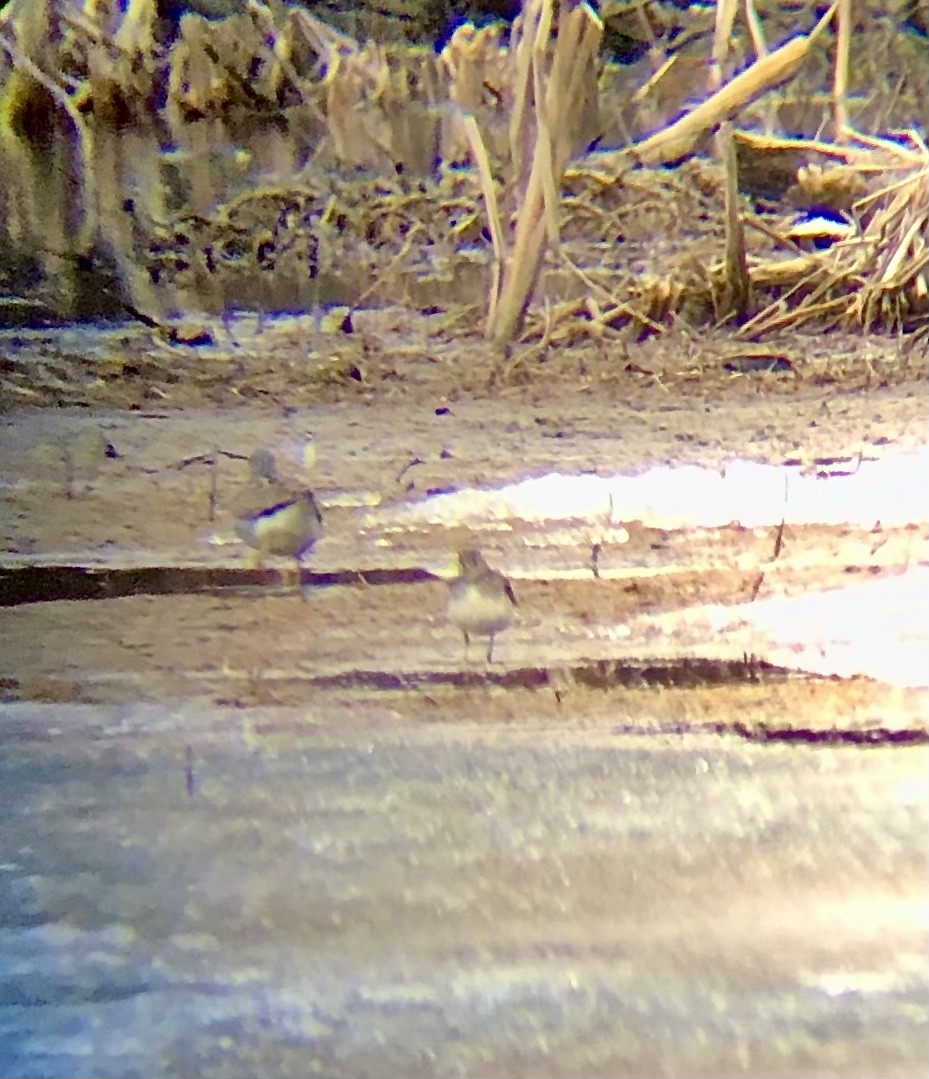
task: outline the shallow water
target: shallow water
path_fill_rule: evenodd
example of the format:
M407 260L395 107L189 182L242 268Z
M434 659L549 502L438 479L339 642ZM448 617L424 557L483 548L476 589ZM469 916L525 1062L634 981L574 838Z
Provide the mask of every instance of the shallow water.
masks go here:
M927 1020L925 893L927 804L925 747L872 749L751 745L720 737L626 737L523 717L519 726L411 721L385 708L333 719L320 711L3 705L0 900L0 1075L291 1075L913 1075L924 1066Z

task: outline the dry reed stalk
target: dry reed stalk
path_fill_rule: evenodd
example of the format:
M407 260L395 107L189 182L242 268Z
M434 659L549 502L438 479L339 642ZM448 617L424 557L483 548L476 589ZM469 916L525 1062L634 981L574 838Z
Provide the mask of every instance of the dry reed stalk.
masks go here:
M434 107L443 94L439 76L439 66L431 49L385 45L370 41L360 44L305 12L293 12L290 18L320 57L321 85L325 125L334 156L342 163L385 169L392 173L398 168L420 174L431 170L437 155L440 124L439 110Z
M546 64L552 25L552 0L527 0L514 34L515 101L511 127L512 171L522 192L512 253L505 265L499 298L486 325L486 336L497 344L507 344L518 333L537 280L546 243L558 243L558 188L574 146L578 124L590 92L603 25L586 2L573 7L562 3L550 66ZM528 167L528 178L522 179Z
M753 0L745 0L745 8L746 20L752 40L752 46L757 56L767 56L769 51L766 44L760 19L754 4Z
M738 184L738 167L733 138L731 122L726 121L721 126L717 136L717 147L722 160L725 180L725 276L726 284L719 314L725 319L734 316L739 322L744 318L749 306L751 297L751 283L747 267L744 228L740 210L740 200Z
M473 115L464 116L464 129L470 144L472 157L477 167L480 188L491 235L494 258L491 282L488 299L487 324L493 324L496 318L506 253L501 217L489 161L477 123Z
M508 140L505 100L508 77L508 62L505 50L501 49L499 26L491 25L478 29L468 22L457 28L439 56L439 67L445 74L448 85L448 95L455 107L446 118L439 154L444 161L459 161L473 146L473 136L464 131L463 117L480 118L482 146L499 159L506 159Z
M717 315L727 319L734 315L739 322L744 318L750 301L751 289L746 260L744 229L739 207L738 166L733 139L732 124L727 120L721 124L716 137L716 148L723 166L725 210L725 248L726 284ZM718 89L722 82L738 0L717 0L712 62L712 79L714 88Z
M607 307L607 313L601 312L601 321L611 323L622 319L623 322L633 322L639 327L659 334L663 328L646 314L619 298L618 291L611 291L603 286L582 269L575 264L562 253L561 261L571 274L582 282L589 294L583 302L587 304L596 304L595 296L599 294Z
M849 128L847 106L848 69L853 21L852 0L837 0L837 34L833 84L833 107L835 134L837 141L844 141Z
M724 64L729 52L729 43L738 6L738 0L717 0L715 11L715 17L711 72L711 84L714 91L719 89L723 82L724 76Z
M834 16L837 0L808 35L799 35L767 55L759 58L751 66L724 85L714 94L674 124L632 147L631 151L639 162L646 164L659 164L672 162L686 156L703 136L766 91L792 77L799 68Z
M854 159L855 150L845 146L841 147L820 140L800 138L791 138L760 134L736 128L734 132L735 141L745 144L758 152L805 151L817 153L847 163Z

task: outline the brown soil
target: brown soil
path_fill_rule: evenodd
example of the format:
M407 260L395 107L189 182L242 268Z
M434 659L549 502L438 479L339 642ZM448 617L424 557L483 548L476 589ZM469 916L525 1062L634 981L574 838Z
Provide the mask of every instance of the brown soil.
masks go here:
M326 335L306 319L277 320L261 329L250 319L210 331L226 346L155 348L140 332L102 332L80 362L56 354L53 333L7 340L7 391L36 403L90 407L11 413L5 425L4 587L8 601L96 596L97 602L44 602L3 610L7 694L17 698L94 700L202 698L299 703L307 693L407 687L412 708L424 689L454 695L472 685L546 686L576 723L597 714L609 684L676 685L683 696L712 697L717 727L745 725L744 693L760 702L795 693L790 681L743 660L738 634L708 640L685 622L688 610L844 586L852 577L894 575L921 559L926 528L915 505L913 521L875 534L859 526L794 526L757 530L738 528L660 530L616 516L629 529L628 543L600 545L597 578L576 575L593 557L590 526L538 524L386 527L382 512L430 492L497 485L549 472L638 472L656 463L720 466L736 458L842 473L858 459L922 443L927 419L923 355L893 340L852 337L790 338L778 352L793 357L788 373L726 371L733 341L669 336L620 349L562 348L548 355L474 363L479 339L454 339L431 318L387 310L357 315L354 334ZM327 534L310 560L304 600L277 586L278 571L246 569L241 548L209 544L232 531L226 505L255 444L287 445L311 433L318 451L312 480L326 511ZM465 540L478 542L514 577L520 598L520 623L501 639L493 669L465 660L455 634L445 623L443 574L451 552ZM831 681L812 692L810 708L779 707L767 713L769 727L830 728L838 711L849 730L860 727L874 689ZM41 450L79 428L95 417L120 454L66 498L60 461ZM877 728L925 730L917 691L897 697L899 714L882 711ZM209 520L212 452L220 453L215 520ZM684 676L673 672L692 662L712 665ZM52 380L56 364L73 373L69 382ZM497 698L501 718L512 710L506 695ZM817 693L837 700L824 714ZM657 619L681 615L677 628Z

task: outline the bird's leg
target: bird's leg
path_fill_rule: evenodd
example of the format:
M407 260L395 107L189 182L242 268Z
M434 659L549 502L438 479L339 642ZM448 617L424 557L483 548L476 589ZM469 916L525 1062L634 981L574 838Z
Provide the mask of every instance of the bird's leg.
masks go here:
M488 644L486 656L487 662L488 664L492 663L492 654L494 639L494 634L490 634L488 640Z
M295 587L302 601L306 601L306 592L303 586L302 573L302 564L299 558L295 558Z
M465 645L464 660L466 664L469 662L469 649L470 639L469 634L465 631L463 631L464 643Z
M280 588L286 590L293 590L300 591L301 587L301 573L299 561L296 561L292 567L289 563L278 570L278 583Z

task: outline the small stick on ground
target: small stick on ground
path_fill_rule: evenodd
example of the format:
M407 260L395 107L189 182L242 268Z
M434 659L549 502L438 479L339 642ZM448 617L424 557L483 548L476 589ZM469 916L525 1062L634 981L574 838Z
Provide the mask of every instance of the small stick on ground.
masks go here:
M218 467L219 449L215 448L209 459L210 471L210 483L208 493L208 520L211 522L215 521L218 492Z

